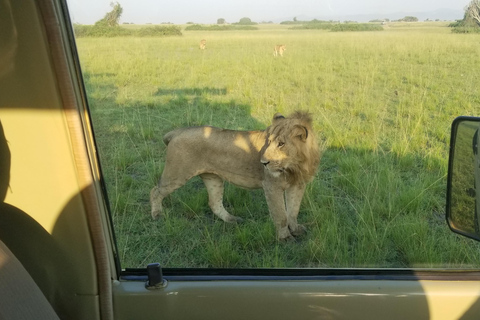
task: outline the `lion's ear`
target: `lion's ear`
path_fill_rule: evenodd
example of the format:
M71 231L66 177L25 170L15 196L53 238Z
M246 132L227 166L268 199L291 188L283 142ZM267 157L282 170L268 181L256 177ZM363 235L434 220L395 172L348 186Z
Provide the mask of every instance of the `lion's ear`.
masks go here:
M281 119L285 119L285 118L282 114L278 113L276 113L273 118L273 122L274 121Z
M293 129L292 134L293 137L297 137L304 142L305 142L308 137L308 130L305 126L299 125L295 125Z

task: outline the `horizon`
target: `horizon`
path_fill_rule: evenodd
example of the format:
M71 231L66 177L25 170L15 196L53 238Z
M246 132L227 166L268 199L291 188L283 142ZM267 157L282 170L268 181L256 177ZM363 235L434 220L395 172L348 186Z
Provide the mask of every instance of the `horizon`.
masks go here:
M314 20L312 19L341 21L348 20L350 16L358 19L350 19L360 22L376 19L398 19L415 14L420 15L435 12L445 12L448 18L436 17L419 17L420 21L427 19L453 20L462 19L464 11L470 0L405 0L400 3L394 0L339 0L334 2L329 0L299 0L293 5L287 0L254 0L232 1L210 0L202 2L197 2L186 0L178 0L174 3L160 3L154 0L118 0L124 11L119 23L148 24L160 24L164 23L183 24L190 22L204 24L215 24L220 17L228 23L238 22L242 17L248 17L255 22L273 22L290 21L295 17L307 17L301 19ZM111 0L67 0L71 18L73 23L86 24L93 24L104 17L106 13L112 10ZM364 16L364 19L358 18Z

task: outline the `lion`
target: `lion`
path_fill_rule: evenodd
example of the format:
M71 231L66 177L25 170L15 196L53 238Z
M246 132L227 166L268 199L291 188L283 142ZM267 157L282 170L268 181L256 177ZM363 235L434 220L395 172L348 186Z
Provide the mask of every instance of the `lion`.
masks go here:
M169 132L162 139L167 146L164 170L158 183L150 192L151 214L154 220L163 213L162 200L168 195L185 184L192 177L199 175L205 184L208 194L210 207L214 214L226 222L238 222L242 219L227 212L223 205L224 180L238 186L249 189L263 188L269 211L275 225L277 238L283 240L302 235L306 229L296 221L306 186L313 178L320 161L319 147L313 131L311 117L307 112L297 111L286 118L278 113L274 115L271 126L262 131L236 131L207 126L182 128Z
M286 45L276 45L274 48L274 54L273 52L274 57L277 57L279 54L282 58L283 56L283 54L286 49Z
M200 41L199 48L202 50L206 49L206 41L207 40L203 39Z

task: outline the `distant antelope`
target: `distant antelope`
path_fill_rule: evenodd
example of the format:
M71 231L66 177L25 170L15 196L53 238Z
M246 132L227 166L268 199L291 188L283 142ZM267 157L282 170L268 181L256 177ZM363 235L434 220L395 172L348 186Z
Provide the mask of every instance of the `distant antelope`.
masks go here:
M200 41L199 48L202 50L206 49L206 41L207 40L203 39Z
M276 45L274 48L274 54L273 52L274 57L277 57L279 54L282 58L283 56L283 54L286 49L286 46L284 45Z

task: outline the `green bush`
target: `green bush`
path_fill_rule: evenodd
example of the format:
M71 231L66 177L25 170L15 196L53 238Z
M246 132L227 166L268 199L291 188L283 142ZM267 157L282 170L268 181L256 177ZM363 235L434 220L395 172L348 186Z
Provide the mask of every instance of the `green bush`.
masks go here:
M453 34L454 33L480 33L480 28L477 23L467 17L465 17L465 18L461 20L457 20L449 25L452 29Z
M250 18L246 17L242 18L241 18L238 23L234 23L234 24L243 25L254 25L258 24L256 22L252 22Z
M205 27L199 24L193 24L188 26L184 29L187 30L191 31L202 30L206 30L204 29Z
M312 21L302 25L289 28L293 30L304 29L311 29L330 30L335 32L346 31L383 31L383 27L377 24L359 23L337 23L318 21Z
M465 26L456 26L458 27L454 27L452 30L453 33L480 33L480 29L479 27Z
M146 27L138 29L129 29L118 26L107 26L102 24L88 25L82 25L77 24L73 25L74 31L76 37L107 37L130 36L144 37L145 36L178 36L182 35L179 27L175 26L162 26Z
M334 25L336 25L337 24L322 22L312 22L301 25L289 28L290 29L294 30L297 29L313 29L328 30L332 29Z
M456 20L456 21L449 24L448 27L450 27L454 28L464 26L464 20Z
M365 23L359 24L355 23L349 23L347 24L339 24L333 25L331 29L329 29L333 32L352 31L384 31L383 27L377 24L369 24Z
M148 27L137 29L139 30L133 30L136 31L136 36L181 36L182 34L180 28L176 26L156 26L152 27Z
M130 30L123 28L117 26L113 27L100 24L92 25L82 25L74 24L74 32L76 37L110 37L123 36L130 35Z
M281 22L280 23L280 24L287 25L295 25L307 23L306 21L283 21Z
M246 31L251 30L258 30L258 28L256 27L251 26L233 25L210 25L206 26L206 25L195 24L193 25L188 26L184 29L187 31L223 31L238 30L242 30Z

